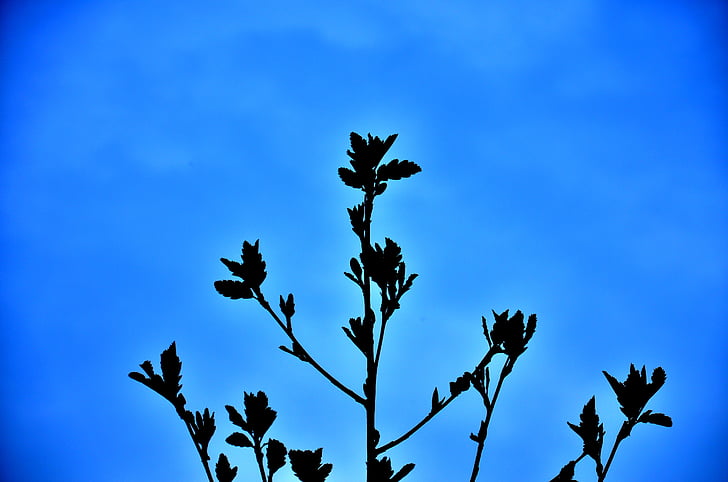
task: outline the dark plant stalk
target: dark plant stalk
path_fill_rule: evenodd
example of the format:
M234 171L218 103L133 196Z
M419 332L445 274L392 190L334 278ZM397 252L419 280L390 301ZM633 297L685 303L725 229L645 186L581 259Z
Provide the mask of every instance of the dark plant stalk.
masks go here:
M265 468L263 464L263 456L262 447L259 439L255 438L254 441L254 451L262 482L267 482L265 471Z
M184 420L189 433L192 439L206 473L209 482L215 482L212 475L208 462L209 458L208 454L200 447L195 438L193 430L190 423L186 420Z
M443 409L453 401L459 395L452 395L444 400L439 410L430 412L419 422L404 434L396 439L376 449L376 454L381 454L405 441L406 440L415 433L439 413Z
M475 482L478 475L485 441L487 437L488 429L503 382L508 375L512 370L514 361L509 357L506 361L500 373L496 388L494 392L492 400L486 404L486 418L481 424L478 432L477 439L478 444L471 474L470 482Z
M294 346L298 346L304 357L306 362L316 369L320 373L332 384L357 402L363 405L366 401L361 396L346 386L332 375L319 364L315 360L303 347L294 335L293 330L288 327L290 320L287 320L287 324L284 324L280 318L271 307L267 300L261 295L255 298L265 310L270 314L292 342Z
M379 354L383 340L384 324L382 319L376 357L372 349L368 350L366 357L367 368L366 372L365 389L366 435L366 452L367 482L375 482L372 468L376 463L377 452L376 447L379 442L379 434L376 428L376 397ZM363 232L361 238L362 254L371 249L371 221L373 209L373 192L366 190L364 196L364 219ZM371 278L366 266L363 266L363 283L362 290L364 309L364 317L374 317L374 313L371 307Z
M628 421L624 421L616 438L605 466L598 478L598 482L603 482L605 478L613 460L619 445L630 433L636 422Z
M409 430L401 436L383 445L376 449L377 454L381 454L405 441L406 440L415 433L438 414L456 398L461 394L452 395L445 399L436 411L431 411ZM480 368L481 369L489 364L494 355L501 352L496 347L492 347L486 354L476 367L476 370Z

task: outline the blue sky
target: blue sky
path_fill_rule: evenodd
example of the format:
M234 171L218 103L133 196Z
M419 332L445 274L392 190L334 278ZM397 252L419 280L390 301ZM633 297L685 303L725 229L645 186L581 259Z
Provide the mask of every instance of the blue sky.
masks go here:
M269 299L292 292L296 295L298 336L324 365L352 387L361 386L363 362L339 328L360 309L355 286L341 275L358 249L344 209L358 202L357 194L338 181L336 169L345 164L349 132L400 135L389 156L419 162L424 172L391 186L376 207L374 238L391 237L402 245L409 271L421 274L389 328L382 361L379 421L384 439L395 438L428 411L433 386L441 390L485 353L479 316L507 309L539 314L538 331L503 390L486 445L482 473L497 481L549 480L582 447L567 425L594 394L610 445L622 419L602 369L623 380L631 364L664 367L669 379L650 407L673 416L673 428L640 425L622 446L607 480L720 480L724 475L726 380L727 221L725 7L710 1L613 2L560 0L555 2L216 2L6 2L2 15L2 160L0 164L2 366L3 474L9 481L191 481L205 478L184 427L166 401L125 376L176 340L183 363L184 392L192 409L212 408L218 415L218 433L211 452L225 451L244 474L253 474L252 455L222 442L231 430L223 406L242 403L242 391L265 390L279 415L271 433L292 448L324 448L324 459L335 464L331 481L362 481L363 413L312 370L276 349L286 338L254 303L223 299L212 286L227 274L218 257L236 257L242 241L259 239L269 273L263 289ZM475 446L467 437L483 415L475 394L462 396L411 440L390 452L396 466L416 462L411 481L467 480ZM593 481L593 467L584 462L576 477Z

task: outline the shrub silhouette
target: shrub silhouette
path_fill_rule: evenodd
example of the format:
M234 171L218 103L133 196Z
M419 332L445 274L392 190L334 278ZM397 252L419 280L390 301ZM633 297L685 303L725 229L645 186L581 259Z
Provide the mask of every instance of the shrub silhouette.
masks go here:
M345 185L363 192L363 201L348 210L351 229L360 241L361 252L350 260L350 271L343 274L361 290L364 311L341 328L357 350L363 355L366 371L361 394L346 386L320 364L297 339L292 322L295 312L294 295L280 296L277 313L263 294L262 285L267 275L259 241L242 243L241 262L220 258L236 280L221 280L214 283L216 290L228 299L253 299L268 313L289 339L290 344L279 346L282 350L315 369L329 382L364 409L366 428L366 482L398 482L414 470L416 464L409 462L396 469L385 452L407 440L458 397L473 388L482 400L485 414L470 437L476 446L470 481L477 480L489 427L503 383L526 350L536 330L537 318L534 313L527 317L519 310L510 316L509 310L493 314L492 326L482 317L482 328L488 349L478 364L450 382L445 396L434 387L430 410L409 430L393 440L382 441L375 422L379 365L387 324L401 305L402 298L412 287L418 274L407 274L401 248L391 238L385 238L382 244L371 240L372 219L375 199L386 191L391 182L411 177L421 171L421 167L412 161L394 159L383 164L383 158L396 139L396 133L383 140L370 134L365 138L351 132L350 167L340 167L337 173ZM671 426L671 417L645 409L646 404L666 381L665 371L659 367L654 370L648 383L644 366L640 372L632 365L624 383L604 371L626 418L618 432L606 462L602 463L602 448L606 432L599 420L594 396L584 406L578 425L566 422L584 443L581 454L563 467L552 482L573 481L575 465L587 457L593 460L598 482L605 479L620 443L630 435L635 425L642 423ZM232 432L225 440L230 445L253 450L262 482L272 482L277 471L288 463L295 476L303 482L324 482L332 471L332 463L323 463L323 450L290 450L280 440L265 437L277 416L263 391L243 394L243 414L230 404L225 406L230 422L242 431ZM209 481L214 482L208 451L209 443L216 430L215 415L208 408L194 413L186 408L186 400L181 391L181 364L174 341L161 355L160 374L156 374L150 360L140 365L144 373L131 372L130 377L152 389L171 403L187 428ZM236 478L238 467L232 467L226 455L219 453L214 472L218 482L230 482ZM490 369L496 358L503 361L499 368Z

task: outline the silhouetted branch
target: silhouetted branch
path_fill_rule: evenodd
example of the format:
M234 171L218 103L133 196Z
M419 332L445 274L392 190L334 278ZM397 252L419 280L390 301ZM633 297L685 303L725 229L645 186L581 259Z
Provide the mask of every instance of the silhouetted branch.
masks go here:
M372 243L371 230L375 198L386 191L390 182L410 177L422 170L414 161L394 159L383 163L383 159L398 135L390 135L384 140L369 134L366 139L351 132L350 167L340 167L338 173L345 185L363 192L363 201L347 210L352 230L359 240L360 252L348 262L351 270L343 274L361 290L363 305L362 316L349 318L349 326L342 327L345 334L365 358L366 372L361 395L345 385L320 365L296 338L292 324L295 309L294 294L279 297L280 316L264 297L261 286L267 276L266 264L260 252L260 243L242 242L241 262L220 258L236 280L219 280L214 283L215 289L224 296L233 299L255 299L290 339L291 345L278 347L311 366L329 382L365 409L366 431L366 482L400 482L416 465L408 462L396 471L384 453L409 439L459 396L473 387L482 400L486 412L476 433L470 433L470 439L478 443L469 482L475 482L479 474L490 423L505 380L512 372L516 362L525 351L536 329L537 319L535 313L526 317L519 309L511 317L508 310L499 314L493 311L494 322L491 329L482 316L483 333L489 348L472 372L466 372L449 383L449 396L441 397L436 386L433 390L430 411L405 433L380 446L380 433L376 425L378 375L387 325L400 307L401 298L412 286L417 274L407 274L400 245L387 237L382 244ZM644 409L648 401L664 384L666 376L661 367L655 368L648 383L644 366L640 372L632 365L626 380L621 383L604 371L606 378L616 395L626 419L617 435L606 464L602 465L601 454L605 432L597 414L594 396L584 405L578 425L567 422L570 428L582 439L583 449L580 456L566 464L551 482L573 482L575 465L588 456L594 460L598 482L603 482L613 462L618 447L638 423L672 426L670 416ZM255 393L244 392L244 415L231 405L225 405L231 423L241 429L226 437L227 444L243 448L252 448L261 482L273 482L274 474L285 465L287 456L294 475L302 482L324 482L333 469L332 464L322 462L323 450L288 450L283 443L266 435L277 416L263 391ZM160 362L161 374L156 374L150 361L140 364L143 373L131 372L129 376L156 392L170 402L186 426L195 446L209 482L214 482L209 463L208 447L216 428L214 414L207 409L193 413L185 408L186 401L181 392L181 363L173 343L162 353ZM239 468L232 467L224 454L220 454L214 469L218 482L233 482ZM490 390L490 365L496 355L505 355L494 391ZM372 284L377 285L379 296L379 320L374 310Z
M256 298L261 305L274 319L283 330L292 342L295 350L285 350L283 346L281 348L312 366L336 387L358 403L364 404L366 400L346 386L333 376L319 364L315 360L300 343L295 336L291 327L291 320L288 316L285 325L262 295Z

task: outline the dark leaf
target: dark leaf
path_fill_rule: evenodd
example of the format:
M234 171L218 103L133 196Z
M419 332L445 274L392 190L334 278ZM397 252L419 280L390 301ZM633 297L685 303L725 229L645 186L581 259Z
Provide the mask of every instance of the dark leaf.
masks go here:
M293 343L292 348L287 348L289 347L282 345L278 348L289 354L294 356L304 362L308 359L299 344Z
M672 427L673 423L671 417L661 413L653 413L649 410L640 416L638 421L642 423L649 423L658 425L666 427Z
M368 467L368 471L371 471L373 475L372 479L378 482L389 482L394 474L394 472L391 466L391 460L387 457L383 457L383 458L375 460L373 467Z
M401 293L408 291L411 287L413 283L414 279L418 278L418 274L411 274L407 279L404 284Z
M489 330L485 316L481 316L482 322L483 332L486 339L489 347L493 347L493 342L492 342L490 337Z
M173 342L170 347L162 352L160 364L165 390L164 396L174 404L176 404L178 394L182 387L180 383L181 377L181 372L182 364L176 352L176 343Z
M226 442L231 445L239 447L254 447L253 443L250 440L246 435L240 432L235 432L226 438Z
M601 467L601 454L603 439L605 432L596 412L595 403L595 397L592 397L584 406L580 418L580 424L577 426L571 423L567 422L570 428L580 436L583 442L583 451L594 460L597 466Z
M244 240L241 257L243 262L242 271L242 276L245 282L254 289L259 287L265 279L267 275L265 270L266 264L263 260L259 250L259 240L256 240L254 245Z
M431 413L438 411L442 408L441 405L441 401L439 396L437 387L435 387L433 391L432 397L431 400Z
M150 378L155 375L152 363L148 359L141 364L140 365L140 366L147 375Z
M653 370L651 377L651 390L652 394L651 396L655 394L664 384L666 380L666 373L662 367L658 367Z
M356 258L352 257L350 260L350 267L352 271L352 273L357 277L355 278L360 279L362 275L362 268L359 262Z
M509 310L505 310L502 314L498 314L493 310L492 311L494 318L494 322L493 327L490 332L490 336L492 341L494 345L499 345L503 343L507 336L508 332L508 316Z
M414 463L409 463L404 466L391 478L391 482L397 482L401 480L407 475L414 469L415 465Z
M603 372L605 376L616 395L617 399L621 406L620 408L629 421L634 422L642 411L649 400L663 385L666 379L665 371L660 367L654 370L651 378L651 382L647 382L646 370L644 366L638 371L632 363L629 374L623 384L605 371Z
M563 467L558 475L549 482L578 482L573 479L574 477L574 472L576 461L572 460Z
M260 391L256 394L244 392L244 403L247 422L251 435L261 440L276 418L277 413L268 406L268 398L264 392Z
M342 327L347 335L362 353L366 355L371 351L373 342L373 336L372 325L367 325L363 324L360 317L355 318L350 318L349 323L351 330L345 327Z
M450 390L451 396L455 397L462 393L470 388L470 384L472 376L469 372L465 372L462 376L458 377L455 382L450 382L449 386Z
M246 283L235 280L220 280L214 282L214 286L218 293L226 297L233 299L248 299L253 298L254 294L251 288Z
M364 230L364 208L363 204L359 204L351 208L346 208L349 215L352 230L357 236L362 237Z
M229 420L235 425L241 428L246 431L250 431L248 425L240 413L233 406L229 405L224 405L227 411L229 416Z
M347 168L342 167L338 169L338 173L340 178L344 183L346 185L353 188L360 189L363 187L362 177L358 173L351 170Z
M215 468L215 472L218 482L232 482L236 476L238 468L236 467L231 467L229 462L226 456L221 453L216 464Z
M306 451L292 450L289 451L289 458L292 470L298 479L302 482L324 482L332 470L332 464L322 464L322 447L314 451L304 450Z
M528 318L524 339L524 345L528 343L532 337L535 332L537 323L537 314L531 314Z
M364 268L374 282L383 290L387 290L387 285L396 282L398 269L402 259L401 249L394 241L389 238L385 238L385 247L383 248L376 242L374 249L370 248L365 249L362 255L362 260Z
M279 441L272 438L268 440L266 451L267 467L270 475L274 474L278 470L285 465L285 459L287 452L286 447Z
M381 182L389 180L398 180L409 177L421 171L421 167L415 163L407 160L402 161L395 159L380 166L377 171L377 180Z
M350 142L351 148L353 152L347 151L350 156L353 157L355 153L363 153L367 148L367 142L358 134L354 132L350 132Z
M204 452L207 452L207 448L211 439L214 434L216 429L214 417L214 413L210 413L209 409L205 408L204 413L196 412L194 427L195 427L195 438L197 443L202 447Z
M360 280L351 273L347 272L344 272L344 275L352 281L358 286L362 286Z
M230 270L231 274L237 277L243 278L243 274L244 272L242 264L234 261L229 260L225 258L220 258L220 261Z
M293 294L289 294L284 302L284 300L281 294L279 304L281 311L287 319L292 318L295 313L295 306Z

